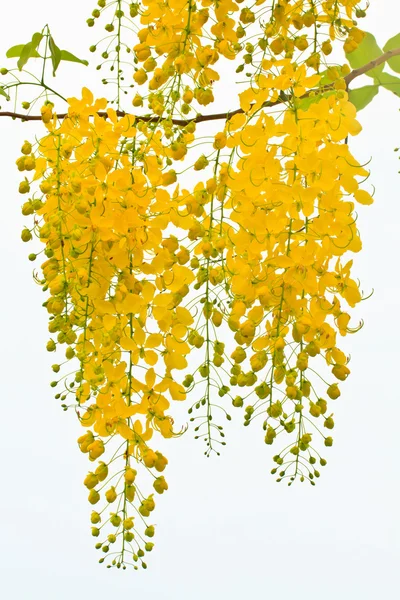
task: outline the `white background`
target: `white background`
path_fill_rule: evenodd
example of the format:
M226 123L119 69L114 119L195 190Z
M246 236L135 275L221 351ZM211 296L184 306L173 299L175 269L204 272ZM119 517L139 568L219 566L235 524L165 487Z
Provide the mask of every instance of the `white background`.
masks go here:
M24 219L20 213L21 198L17 190L20 177L14 165L22 142L41 132L40 124L23 124L0 118L1 218L0 249L1 278L0 343L1 384L0 435L1 479L0 508L0 594L8 600L59 600L120 597L172 600L229 599L319 600L397 598L400 538L399 517L399 434L400 415L399 234L400 217L399 162L393 149L400 144L400 100L384 90L360 116L364 131L351 142L351 149L362 163L372 158L370 183L376 187L375 205L361 208L358 223L365 244L353 267L366 293L375 288L373 298L361 304L356 316L365 319L364 330L346 340L346 350L352 354L352 373L335 408L335 445L326 455L329 462L315 488L301 483L289 488L278 485L270 474L272 450L264 445L259 427L244 428L239 423L226 428L228 445L220 458L206 459L191 434L167 446L169 491L160 499L156 510L157 536L147 572L108 570L97 564L98 556L90 532L88 494L81 482L88 468L87 457L80 453L75 440L82 432L72 413L63 414L49 386L51 357L44 348L49 335L41 290L31 281L32 264L26 259L31 247L19 241ZM88 48L102 32L86 28L85 21L96 4L86 0L20 1L0 6L0 57L12 45L26 41L48 21L59 46L89 58ZM368 19L361 24L374 33L381 45L400 30L400 4L395 0L372 0ZM72 96L84 84L103 95L88 67L62 65L54 85ZM223 100L235 97L224 89Z

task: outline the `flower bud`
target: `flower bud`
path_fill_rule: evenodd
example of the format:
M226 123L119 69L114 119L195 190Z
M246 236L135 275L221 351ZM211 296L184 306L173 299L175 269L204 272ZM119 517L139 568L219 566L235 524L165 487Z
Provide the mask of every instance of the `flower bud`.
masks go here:
M160 472L164 471L165 467L167 466L168 462L167 458L163 456L160 452L156 452L156 461L154 466L157 471Z
M104 448L104 444L102 440L94 440L88 447L89 457L92 461L98 458L103 454L105 450Z
M148 537L153 537L155 533L155 529L153 525L150 526L145 529L145 530L144 534Z
M119 527L119 524L120 526L122 520L120 516L115 513L111 513L110 522L114 527Z
M28 181L26 180L24 181L22 181L19 185L19 193L24 194L29 193L30 190L30 186Z
M100 495L99 494L96 490L92 489L91 489L89 493L88 498L89 502L93 505L97 503L100 499Z
M333 384L329 386L327 390L327 395L333 400L338 398L341 394L339 388L337 384Z
M153 482L153 486L157 493L162 494L163 494L164 491L168 490L168 485L164 477L160 476Z
M108 467L105 463L101 461L95 471L96 476L100 482L104 481L107 478L108 474Z
M324 426L329 429L333 429L334 427L334 421L332 417L328 417L324 422Z
M143 457L143 461L146 466L146 467L150 468L154 467L157 459L157 456L155 452L150 449L148 449L144 452Z
M89 472L87 476L86 476L84 480L84 484L89 490L94 488L99 482L98 478L97 477L93 472Z
M25 228L24 228L21 234L21 238L23 242L29 242L31 239L32 241L32 235L29 229Z
M126 497L129 502L133 502L135 496L136 490L135 486L131 485L126 485L125 488L125 493Z
M107 502L112 503L116 500L117 496L117 494L114 486L113 486L108 490L106 491L105 495Z
M100 522L101 522L101 518L100 514L95 511L94 510L91 514L91 522L92 524L96 524Z
M134 526L134 522L132 517L127 517L129 518L125 518L123 522L123 526L125 530L129 530L133 528Z

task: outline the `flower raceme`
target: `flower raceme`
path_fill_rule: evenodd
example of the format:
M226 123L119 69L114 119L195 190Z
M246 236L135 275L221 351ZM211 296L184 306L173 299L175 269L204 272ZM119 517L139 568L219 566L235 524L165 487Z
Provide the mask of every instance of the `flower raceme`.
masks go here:
M163 473L169 461L157 450L156 437L179 437L172 415L174 402L194 397L189 410L197 437L205 440L207 456L225 444L223 427L214 420L218 412L229 420L231 407L243 408L246 427L259 416L266 445L283 443L274 457L277 481L309 480L313 486L326 459L319 454L317 437L330 447L335 423L332 404L341 394L339 385L349 376L348 359L337 340L359 329L350 326L350 311L362 298L349 255L361 249L354 205L372 203L371 195L360 186L369 174L350 152L348 139L361 131L343 81L348 66L332 68L323 78L318 72L321 59L329 54L326 40L299 60L295 52L306 50L293 33L317 24L315 35L327 27L330 43L347 31L345 45L362 40L351 19L356 2L280 2L265 9L271 18L257 45L262 52L248 86L239 95L241 111L228 118L213 137L209 150L194 158L196 122L176 125L174 121L194 99L201 105L218 77L211 68L221 55L234 59L241 31L255 22L254 12L233 2L202 2L202 8L182 0L163 7L148 1L138 15L144 28L137 35L135 83L143 85L151 72L148 101L155 118L122 116L84 87L81 99L71 98L67 117L59 121L50 102L41 109L46 134L34 144L25 141L16 167L26 175L18 190L29 198L22 206L23 215L34 215L33 227L22 230L23 242L37 237L43 246L44 259L36 278L47 296L44 305L49 315L48 351L65 356L53 366L63 408L73 407L85 431L77 442L92 464L84 482L92 506L92 533L112 566L145 565L144 557L153 547L154 525L147 521L155 507L155 497L169 488ZM187 190L180 182L179 165L189 162L196 180ZM201 34L211 11L216 15L210 30L219 42L207 48ZM241 24L234 29L236 12ZM106 109L107 119L97 115Z
M80 422L90 431L78 439L81 450L88 453L90 461L103 460L85 480L91 504L97 504L100 497L96 488L107 476L103 467L115 466L117 470L111 478L115 483L106 497L108 503L118 505L113 514L122 517L116 533L124 538L119 562L125 562L125 543L139 543L133 527L127 533L123 522L134 515L128 513L128 505L133 503L141 518L149 515L155 506L152 497L144 496L137 486L126 480L132 461L151 474L155 491L161 493L168 487L156 472L163 472L167 460L148 446L155 430L167 438L175 435L172 418L167 413L171 400L185 400L185 389L173 378L173 370L187 367L186 356L190 349L184 339L193 320L188 310L179 306L194 276L191 270L173 259L174 246L163 240L163 232L170 223L170 195L165 189L154 187L162 181L163 148L156 134L147 136L143 126L141 141L137 141L134 119L128 116L118 120L110 108L108 121L96 116L91 124L88 119L105 105L104 101L94 101L89 91L84 89L82 101L71 100L69 117L60 124L48 122L48 134L38 142L37 153L30 158L35 164L35 178L40 178L41 199L31 198L23 207L24 214L35 213L34 232L45 245L41 284L50 295L44 304L49 314L49 330L52 336L46 348L51 352L64 343L66 361L79 362L75 373L61 378L53 384L64 385L65 391L59 397L66 402L71 396L75 396ZM104 464L104 455L109 445L114 453ZM133 553L137 560L142 546ZM150 314L156 323L148 324ZM109 443L118 437L118 444ZM24 151L31 150L26 143Z

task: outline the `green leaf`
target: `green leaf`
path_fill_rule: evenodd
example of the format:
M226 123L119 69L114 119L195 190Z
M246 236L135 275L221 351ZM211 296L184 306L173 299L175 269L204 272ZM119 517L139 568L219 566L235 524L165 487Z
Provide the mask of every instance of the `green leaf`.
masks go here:
M400 33L387 41L383 49L385 52L399 48L400 48ZM400 74L400 56L396 56L389 59L387 62L391 69L396 72Z
M31 41L24 45L21 50L19 55L19 59L17 65L20 72L30 58L34 57L38 57L37 49L40 43L43 38L43 34L39 33L34 33Z
M65 50L61 50L61 60L72 62L80 63L86 66L89 64L87 60L80 59L68 51Z
M346 53L346 57L351 67L355 69L362 67L375 59L382 56L383 52L379 47L374 36L367 32L364 39L360 44L357 49L350 53ZM384 63L365 73L365 74L371 77L376 77L383 71Z
M379 76L375 78L375 83L380 85L389 91L400 97L400 78L399 78L388 73L382 72Z
M6 57L9 58L17 58L21 56L22 51L25 46L25 44L20 44L22 45L17 45L10 48L6 53ZM31 57L35 57L35 58L40 56L38 52L36 50L31 52Z
M10 99L10 97L1 85L0 87L0 95L5 97L9 102Z
M367 106L379 92L379 85L377 84L375 85L370 85L350 90L349 95L349 100L356 108L358 112Z
M23 48L21 52L20 57L17 63L18 68L21 72L22 69L28 61L32 56L32 55L33 50L31 42L28 42Z
M33 47L33 48L37 49L39 45L43 38L43 34L39 32L37 32L33 34L31 42Z
M53 38L51 35L49 38L49 46L53 68L53 76L55 76L56 72L61 60L61 51L55 43Z

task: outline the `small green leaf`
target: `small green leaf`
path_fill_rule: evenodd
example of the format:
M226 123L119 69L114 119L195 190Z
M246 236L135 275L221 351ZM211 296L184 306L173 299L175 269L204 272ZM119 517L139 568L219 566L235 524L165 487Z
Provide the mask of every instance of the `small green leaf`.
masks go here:
M10 48L6 53L6 57L9 58L19 58L25 46L25 44L20 44L22 45L17 45ZM35 58L40 56L38 52L36 50L31 53L31 57L35 57Z
M388 73L382 72L379 76L375 78L375 82L383 87L389 91L400 97L400 78L399 78Z
M367 32L364 39L360 44L357 49L350 53L346 53L346 57L351 67L355 69L362 67L375 59L382 56L383 52L379 47L374 36ZM383 71L384 63L365 73L372 78L378 76Z
M30 58L34 57L38 57L37 49L40 43L43 38L43 34L39 33L33 33L32 40L23 46L20 53L20 57L17 64L19 70L21 71Z
M375 85L370 85L350 90L349 95L349 100L356 108L358 112L367 106L379 92L379 84Z
M52 64L53 68L53 76L55 76L56 72L61 60L61 51L55 43L53 38L51 35L49 38L49 46L51 57Z
M17 63L18 68L21 72L22 69L28 61L32 56L31 52L33 51L32 45L29 41L23 48L21 52L20 57Z
M10 97L1 85L0 87L0 95L5 97L9 102L10 99Z
M383 49L385 52L396 49L400 48L400 33L387 41ZM389 59L387 62L391 69L396 72L400 74L400 56L396 56Z
M65 50L61 50L61 60L72 62L80 63L86 66L89 64L87 60L80 59L68 51Z

